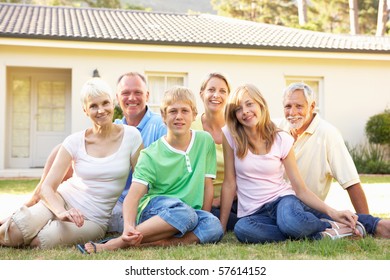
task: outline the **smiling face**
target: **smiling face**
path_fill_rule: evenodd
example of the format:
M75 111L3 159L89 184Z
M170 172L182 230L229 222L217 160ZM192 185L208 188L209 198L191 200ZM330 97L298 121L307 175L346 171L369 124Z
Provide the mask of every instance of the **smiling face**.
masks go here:
M310 124L312 120L315 107L315 103L314 101L309 105L306 99L302 90L296 90L291 93L286 95L283 102L284 110L284 114L286 119L289 123L290 129L295 130L298 134L302 134L307 128Z
M194 113L191 107L188 103L182 101L178 101L170 105L166 108L166 113L164 116L164 121L168 129L168 133L178 136L180 135L184 135L190 131L191 125L194 120L196 115Z
M261 121L261 116L262 114L261 109L259 105L249 94L245 93L244 93L241 98L239 103L236 109L235 110L235 114L238 121L240 123L246 128L255 128Z
M149 93L146 85L144 81L137 75L125 75L118 84L117 89L117 94L116 94L118 102L129 125L138 125L142 119L146 111L146 104L149 98Z
M103 94L98 96L90 96L86 97L84 104L84 111L86 114L96 125L101 126L113 123L112 122L114 111L114 105L109 95Z
M225 81L217 77L211 77L207 83L203 91L201 91L201 95L206 111L219 112L224 110L229 92L228 87Z

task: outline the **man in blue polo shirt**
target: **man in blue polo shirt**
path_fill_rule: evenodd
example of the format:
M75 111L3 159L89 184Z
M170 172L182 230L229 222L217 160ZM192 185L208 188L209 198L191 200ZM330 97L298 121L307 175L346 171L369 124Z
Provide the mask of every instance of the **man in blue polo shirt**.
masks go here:
M145 148L162 136L166 134L166 127L160 115L151 111L146 104L149 98L149 93L147 89L147 83L145 77L139 73L135 72L129 72L119 77L117 87L116 95L119 105L123 112L124 117L121 120L117 119L113 122L119 124L125 124L135 126L140 131ZM129 190L132 178L132 173L130 173L125 188L113 210L112 216L109 222L108 232L122 232L123 230L122 203Z

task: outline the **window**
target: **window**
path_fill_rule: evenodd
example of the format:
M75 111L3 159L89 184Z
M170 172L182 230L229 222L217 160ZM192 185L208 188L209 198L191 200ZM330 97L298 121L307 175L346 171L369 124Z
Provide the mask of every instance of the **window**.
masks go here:
M147 78L149 91L150 93L148 105L154 112L160 113L160 106L163 95L166 90L171 87L175 85L186 86L187 82L187 75L183 73L174 73L152 72L146 72L145 74Z
M295 76L286 76L285 78L286 86L287 86L292 83L299 82L303 82L311 87L315 94L316 110L316 112L320 112L318 113L324 112L323 103L323 91L322 89L323 79L319 77L315 77Z

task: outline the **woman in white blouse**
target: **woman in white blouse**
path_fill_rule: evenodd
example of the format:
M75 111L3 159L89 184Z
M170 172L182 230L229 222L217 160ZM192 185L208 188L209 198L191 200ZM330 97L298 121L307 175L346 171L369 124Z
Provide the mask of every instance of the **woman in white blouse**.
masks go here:
M108 84L99 78L92 78L85 83L81 91L81 98L84 112L92 122L92 127L68 136L64 141L50 171L40 189L40 201L31 207L21 206L0 228L0 245L13 247L26 246L44 248L51 248L58 245L72 245L102 238L106 233L108 221L113 207L123 190L130 170L134 169L140 151L143 147L141 135L135 127L113 123L114 106L112 90ZM62 179L72 164L74 170L73 177L61 183Z

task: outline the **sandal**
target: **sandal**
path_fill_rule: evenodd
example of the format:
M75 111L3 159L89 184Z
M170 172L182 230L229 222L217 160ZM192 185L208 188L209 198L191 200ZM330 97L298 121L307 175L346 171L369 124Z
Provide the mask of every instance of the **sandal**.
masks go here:
M84 244L77 244L76 246L82 254L89 254L89 253L85 248ZM94 248L94 253L96 253L96 246L94 242L90 241L87 243L90 243Z
M342 238L347 237L357 238L362 237L366 237L367 233L365 228L361 223L357 221L356 224L356 228L352 229L345 225L328 219L321 219L321 221L330 223L332 227L333 228L328 228L324 231L321 234L326 237L330 237L333 240ZM360 235L355 234L355 229L359 231Z
M97 251L96 248L96 244L103 244L107 243L107 242L116 237L109 237L104 239L103 239L97 242L88 241L87 243L91 244L92 245L94 249L94 253L98 252ZM77 244L76 246L79 251L83 254L89 254L89 252L85 249L85 245L83 244Z
M353 231L352 229L344 228L343 227L344 231L347 230L346 232L342 233L340 233L337 229L333 228L329 228L322 232L321 231L321 235L324 237L328 237L334 240L346 237L353 237L354 235Z

